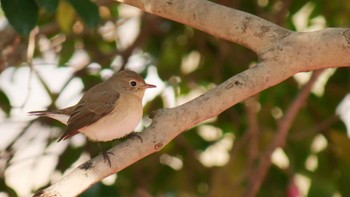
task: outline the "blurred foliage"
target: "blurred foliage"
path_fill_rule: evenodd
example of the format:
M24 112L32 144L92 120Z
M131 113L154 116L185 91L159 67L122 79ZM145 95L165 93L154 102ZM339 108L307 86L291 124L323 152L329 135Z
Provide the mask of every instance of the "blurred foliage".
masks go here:
M102 80L102 74L91 71L88 66L92 62L101 66L100 71L124 67L131 61L131 57L139 51L148 56L145 66L155 65L160 77L169 87L180 88L176 99L182 98L196 90L205 90L248 68L257 61L256 55L244 47L213 37L205 33L178 23L144 13L136 15L121 14L122 5L110 0L1 0L1 7L10 24L0 30L1 42L0 72L15 67L27 66L26 53L30 32L37 27L35 42L39 43L41 38L50 42L46 49L35 47L34 58L44 59L46 51L53 51L57 57L57 66L70 67L72 57L79 52L84 51L88 57L88 61L79 64L72 78L80 78L86 90ZM219 115L216 119L204 124L219 129L218 135L212 140L206 139L200 132L200 126L191 129L175 139L162 150L140 161L118 173L116 181L110 184L98 183L85 192L80 196L243 196L254 177L250 172L255 168L260 156L270 144L278 125L278 121L294 100L301 88L293 77L286 81L256 95L253 102L258 108L251 117L247 115L253 105L249 105L245 102L237 105ZM295 196L303 191L296 177L303 177L309 181L310 187L306 192L308 196L350 196L348 184L350 180L350 155L350 143L344 124L335 117L335 108L350 89L350 73L348 69L341 68L336 70L325 85L324 95L318 96L311 94L304 107L300 110L289 131L284 150L289 163L283 168L274 163L269 169L257 196ZM316 19L331 27L350 27L350 1L292 0L217 0L213 2L250 13L292 30L302 31L314 25ZM84 151L96 156L96 149L91 142L77 147L69 145L59 157L56 170L64 173L79 157ZM138 36L126 47L115 32L134 17L140 19ZM208 164L201 159L204 153L221 143L229 138L233 146L221 151L227 159L222 162L219 158ZM17 196L16 191L7 184L5 174L0 162L0 191L12 196ZM310 14L304 19L307 25L301 30L292 18L307 6L311 7ZM0 90L0 108L7 116L11 116L11 101L4 91ZM25 129L0 154L0 161L7 158L6 164L9 168L12 156L3 156L17 148L13 145L25 134ZM195 53L201 55L197 66L191 70L183 66L184 59ZM153 110L164 107L165 100L159 96L146 106L145 115ZM35 120L44 124L64 130L63 126L52 120L40 118ZM313 145L320 136L327 142L323 150L313 151ZM52 100L50 108L56 108L56 102L61 93L53 93L47 87L47 92ZM61 135L57 133L48 137L47 148ZM310 169L308 165L311 155L316 161L316 167ZM252 124L257 124L256 134L250 133ZM177 76L182 80L177 84L171 81ZM114 61L117 56L120 61L117 67ZM147 76L147 69L143 69L142 74ZM53 180L49 178L48 185ZM251 151L257 151L255 155Z

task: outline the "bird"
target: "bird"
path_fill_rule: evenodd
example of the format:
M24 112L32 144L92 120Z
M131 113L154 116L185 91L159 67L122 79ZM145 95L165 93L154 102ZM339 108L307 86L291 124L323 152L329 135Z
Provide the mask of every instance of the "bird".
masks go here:
M110 141L124 137L131 134L140 121L143 115L142 100L146 89L150 88L154 88L157 86L146 83L144 79L134 71L128 70L122 70L114 74L108 79L94 86L85 92L80 100L76 105L61 109L44 111L32 111L28 113L31 115L53 118L67 125L66 132L57 140L59 141L66 140L80 133L84 134L90 141L103 142ZM103 156L112 166L108 156L109 153L103 152Z

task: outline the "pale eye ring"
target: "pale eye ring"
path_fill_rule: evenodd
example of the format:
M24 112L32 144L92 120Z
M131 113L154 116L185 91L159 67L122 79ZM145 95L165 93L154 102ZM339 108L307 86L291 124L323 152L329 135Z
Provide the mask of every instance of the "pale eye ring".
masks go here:
M137 82L133 80L128 83L133 87L136 87L137 83Z

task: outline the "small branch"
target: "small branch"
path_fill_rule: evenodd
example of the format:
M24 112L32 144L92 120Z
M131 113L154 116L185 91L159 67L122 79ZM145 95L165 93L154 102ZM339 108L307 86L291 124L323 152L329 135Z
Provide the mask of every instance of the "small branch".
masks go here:
M257 97L255 96L250 98L245 101L246 110L248 121L248 134L249 138L247 156L248 154L247 163L247 172L248 178L251 182L255 179L255 175L253 170L251 170L255 168L255 162L259 154L259 135L260 131L257 117L258 107Z
M23 103L21 104L20 108L23 108L27 103L32 89L31 86L31 82L33 75L33 65L32 61L33 59L34 53L36 46L36 38L39 30L38 29L37 27L30 32L28 44L27 49L27 57L26 55L28 66L29 64L30 71L28 79L27 88L28 91L27 92Z
M279 147L284 147L288 132L293 122L302 106L304 105L311 91L313 85L319 76L322 72L322 70L318 70L313 72L312 76L308 82L301 91L287 110L285 115L278 123L278 129L276 134L271 143L268 147L264 154L259 158L259 164L257 168L253 174L255 174L255 178L251 180L249 187L248 187L244 196L249 197L257 196L256 195L264 179L271 164L271 156L274 151Z
M0 57L0 73L4 70L5 70L8 65L15 65L24 60L25 60L24 52L25 50L24 44L21 43L21 39L20 38L14 30L14 29L8 25L0 31L0 37L3 38L7 38L5 39L1 39L0 42L0 48L1 52Z
M229 153L230 154L230 158L227 164L221 167L216 169L212 171L210 186L211 184L210 190L208 196L217 196L218 193L223 196L227 196L231 195L231 197L234 192L234 196L238 196L239 190L240 192L239 184L233 184L231 183L228 187L227 184L228 184L227 180L232 180L232 175L233 174L227 173L232 171L232 169L237 167L234 165L242 165L238 163L237 162L237 158L239 161L239 154L244 151L244 149L247 145L248 142L249 144L249 134L250 133L246 132L241 136L237 136L233 144L233 146ZM243 173L239 173L241 174L235 174L234 181L236 183L241 183L245 181L246 177L247 176ZM227 189L227 191L225 190L223 194L223 188Z
M281 9L280 9L276 15L275 20L276 24L282 26L285 22L286 17L289 11L289 7L291 6L292 1L290 0L286 0L284 1L283 1Z
M329 129L333 125L340 120L338 116L336 114L332 114L327 118L323 120L319 120L317 124L310 128L307 128L297 133L293 133L293 134L289 136L289 138L296 141L300 141L308 138L317 134L326 134Z

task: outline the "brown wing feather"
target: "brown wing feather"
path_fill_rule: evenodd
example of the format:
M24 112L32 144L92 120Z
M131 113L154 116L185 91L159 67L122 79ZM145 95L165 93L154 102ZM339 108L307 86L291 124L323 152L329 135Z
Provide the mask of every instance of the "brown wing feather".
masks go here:
M99 84L90 89L83 97L77 105L70 117L68 121L67 126L66 133L60 137L59 141L67 139L73 136L79 132L79 129L92 124L99 120L101 118L109 113L113 110L120 95L119 93L112 89L108 87L104 87Z

